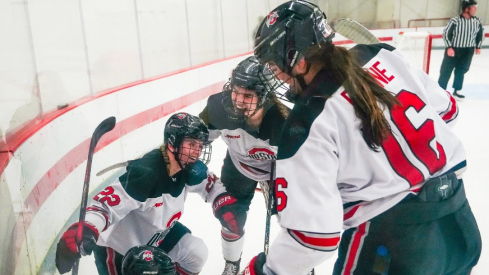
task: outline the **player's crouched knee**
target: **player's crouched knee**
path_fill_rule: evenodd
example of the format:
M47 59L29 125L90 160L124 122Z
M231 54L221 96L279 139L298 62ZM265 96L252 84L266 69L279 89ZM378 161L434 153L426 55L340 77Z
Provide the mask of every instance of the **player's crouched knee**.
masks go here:
M185 234L179 242L178 246L180 248L177 256L178 260L174 260L182 267L186 270L192 273L199 273L202 269L208 257L208 249L205 243L201 239L194 236L190 234ZM172 254L172 252L169 253Z
M193 243L192 241L192 245L190 248L191 253L193 254L192 261L192 266L195 266L198 271L201 271L204 265L207 260L209 252L207 247L205 243L200 239L195 238L197 239Z

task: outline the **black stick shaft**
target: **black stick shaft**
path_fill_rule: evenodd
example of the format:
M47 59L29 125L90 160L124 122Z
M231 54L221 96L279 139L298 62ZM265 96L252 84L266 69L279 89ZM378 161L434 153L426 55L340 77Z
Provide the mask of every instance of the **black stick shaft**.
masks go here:
M272 209L272 203L274 199L273 196L273 191L275 187L275 169L276 161L272 159L271 165L270 176L268 192L268 200L267 207L266 224L265 233L264 248L264 252L266 256L268 253L269 247L270 229L270 225Z
M85 223L85 219L89 186L92 162L93 157L96 146L101 137L106 133L110 131L115 127L116 121L115 117L109 117L100 123L94 131L91 139L88 153L83 190L82 193L82 198L80 208L80 213L76 239L79 251L81 251L82 240L83 232L83 224ZM72 275L77 275L79 266L79 258L75 263L72 270Z

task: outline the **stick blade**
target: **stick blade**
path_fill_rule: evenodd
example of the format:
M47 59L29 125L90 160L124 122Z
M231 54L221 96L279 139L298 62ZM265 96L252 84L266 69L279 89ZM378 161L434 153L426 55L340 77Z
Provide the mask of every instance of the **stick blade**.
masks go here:
M341 18L334 26L334 28L337 33L352 41L357 44L373 44L380 43L380 40L361 24L351 19L347 18Z
M112 117L107 118L100 123L96 128L93 133L92 137L92 141L96 143L104 134L112 130L115 126L116 122L116 118L112 116Z

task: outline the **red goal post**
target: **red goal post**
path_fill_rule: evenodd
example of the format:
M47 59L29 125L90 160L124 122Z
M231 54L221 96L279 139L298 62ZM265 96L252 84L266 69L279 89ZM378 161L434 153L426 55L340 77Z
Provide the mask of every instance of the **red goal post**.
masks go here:
M395 44L396 48L410 61L412 65L419 69L420 69L429 74L429 70L431 54L432 44L432 36L430 33L421 31L419 32L400 32Z

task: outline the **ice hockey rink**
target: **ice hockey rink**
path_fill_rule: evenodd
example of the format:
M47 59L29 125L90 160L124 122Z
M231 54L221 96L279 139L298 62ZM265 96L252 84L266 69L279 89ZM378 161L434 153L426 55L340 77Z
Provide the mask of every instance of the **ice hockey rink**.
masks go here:
M486 211L489 207L489 178L485 173L489 166L489 103L489 49L483 49L481 55L474 56L470 70L466 75L462 94L466 95L465 99L457 101L460 107L459 119L454 129L465 145L467 156L468 169L464 175L464 180L467 196L479 226L483 241L483 248L481 257L477 266L473 269L472 274L477 275L489 274L489 249L487 245L489 241L489 217ZM212 275L221 274L224 266L224 260L221 253L220 225L218 221L213 217L210 204L206 204L198 195L191 194L187 201L184 215L180 221L192 230L192 234L203 239L209 248L209 258L200 275ZM262 194L257 192L252 202L246 226L246 237L244 251L242 255L241 270L249 262L251 258L263 250L266 212L264 200ZM220 139L213 143L213 151L212 160L209 166L212 171L219 175L226 148ZM443 49L432 50L430 70L430 76L436 80L443 55ZM94 262L92 257L84 257L81 261L80 274L97 274ZM335 259L334 257L315 268L316 274L331 274ZM272 243L279 229L276 219L272 216L270 242ZM448 90L452 91L450 81Z

